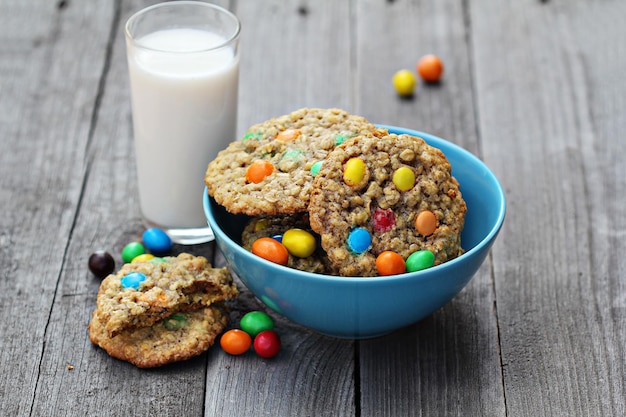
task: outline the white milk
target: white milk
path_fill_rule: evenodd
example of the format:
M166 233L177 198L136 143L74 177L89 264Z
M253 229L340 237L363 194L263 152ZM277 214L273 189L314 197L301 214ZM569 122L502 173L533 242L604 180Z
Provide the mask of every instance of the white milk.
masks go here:
M171 29L155 32L140 38L137 42L144 49L135 47L128 57L132 98L132 105L141 210L147 220L165 228L191 228L207 226L202 204L202 195L204 187L204 174L208 164L227 144L235 139L236 125L239 59L230 47L206 52L189 52L207 49L224 43L224 39L212 33L194 29ZM154 51L149 48L180 51L176 53Z

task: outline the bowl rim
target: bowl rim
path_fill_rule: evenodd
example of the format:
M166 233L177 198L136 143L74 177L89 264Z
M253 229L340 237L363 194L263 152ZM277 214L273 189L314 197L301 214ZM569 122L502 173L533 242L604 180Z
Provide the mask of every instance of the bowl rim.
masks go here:
M464 148L452 142L428 133L416 130L384 124L375 124L381 128L387 128L391 133L400 134L408 134L422 138L428 142L442 142L461 154L466 158L471 160L482 168L484 172L495 185L500 201L498 209L498 216L494 225L486 236L472 248L460 256L436 266L419 271L385 276L359 277L359 276L349 277L315 273L300 270L277 264L257 256L246 250L239 244L231 239L216 222L212 210L207 187L204 188L203 206L208 223L217 237L218 233L221 239L225 240L247 259L252 259L269 267L278 269L305 280L313 280L322 279L339 283L357 283L382 284L392 281L396 282L406 280L427 280L435 275L439 276L447 270L453 268L458 264L490 244L499 232L506 216L506 197L500 182L495 175L482 160ZM431 146L439 147L430 143Z

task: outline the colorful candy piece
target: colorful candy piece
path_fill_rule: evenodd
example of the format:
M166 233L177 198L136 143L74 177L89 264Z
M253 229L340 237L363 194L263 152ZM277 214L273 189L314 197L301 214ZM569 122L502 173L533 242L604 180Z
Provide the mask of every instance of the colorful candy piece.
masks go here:
M444 67L443 63L441 59L435 55L430 54L424 56L420 58L416 66L417 72L423 80L429 83L435 83L439 81L443 75Z
M407 191L411 189L415 184L415 175L413 171L408 167L404 166L399 168L395 171L393 175L392 180L397 189L401 191Z
M313 176L316 176L319 172L322 166L323 162L324 161L317 161L311 166L310 171Z
M132 259L131 263L147 262L155 258L155 256L151 254L147 253L145 253L140 255L139 255Z
M415 227L418 232L419 233L424 236L428 236L434 233L437 227L437 223L438 223L436 215L432 211L424 210L417 215L415 219Z
M355 186L360 184L364 180L366 173L366 166L364 161L360 158L354 157L356 158L350 158L346 163L344 169L343 179L346 184L350 186Z
M256 160L249 165L246 171L246 178L247 182L252 183L259 183L263 181L267 176L271 175L274 171L274 167L271 162L264 160L258 159L260 160Z
M293 141L297 139L302 133L299 129L287 129L280 132L276 135L275 140L279 141L284 143Z
M265 358L271 358L276 356L279 352L281 348L281 341L279 335L273 330L266 330L259 333L254 339L254 349L258 356Z
M407 97L412 95L414 91L415 87L416 81L415 77L412 72L406 69L396 71L392 79L392 83L398 95Z
M372 214L372 226L375 231L379 233L383 233L391 230L396 223L395 215L392 209L386 209L376 208Z
M88 262L88 266L91 272L98 278L103 279L114 271L115 267L115 262L112 256L107 251L99 250L90 255Z
M147 277L143 274L138 272L132 272L121 278L121 284L123 288L131 288L137 290L141 287L140 286L141 282L145 281Z
M306 258L310 256L315 252L316 246L316 239L312 234L302 229L294 228L295 229L290 229L285 232L282 237L282 243L287 249L291 255L301 258Z
M267 219L263 218L256 221L254 225L254 231L257 232L267 229L269 222Z
M335 138L335 146L338 146L344 143L346 140L355 136L355 134L351 132L345 132L338 134Z
M349 234L346 242L350 250L356 254L360 254L368 250L371 245L372 241L371 235L367 229L363 228L356 228L351 230Z
M162 254L166 253L170 251L172 247L172 243L171 239L166 232L161 229L157 228L150 228L145 230L142 236L143 244L148 250L154 254Z
M256 240L252 245L251 249L252 253L265 259L272 262L283 265L288 265L289 254L286 248L281 243L274 239L269 237L263 237Z
M252 339L249 334L242 330L238 329L231 329L223 334L220 340L220 345L225 352L232 355L240 355L247 352L252 344Z
M121 254L122 258L125 263L130 263L136 257L142 254L146 253L145 247L139 242L131 242L124 247Z
M187 326L187 318L185 315L176 313L163 321L163 325L169 330L174 331L179 330Z
M272 318L267 314L261 311L252 311L247 313L242 317L240 321L240 325L241 329L248 333L252 338L256 336L263 331L268 330L272 330L274 327L274 322Z
M376 267L379 275L384 276L400 274L404 273L406 270L406 265L404 260L401 255L395 252L391 251L384 251L379 254L376 260Z
M433 253L427 250L421 250L411 254L406 261L406 270L409 272L413 272L425 269L432 267L434 263L435 257Z
M260 133L248 133L243 136L242 141L245 142L249 140L258 140L262 139L262 134Z

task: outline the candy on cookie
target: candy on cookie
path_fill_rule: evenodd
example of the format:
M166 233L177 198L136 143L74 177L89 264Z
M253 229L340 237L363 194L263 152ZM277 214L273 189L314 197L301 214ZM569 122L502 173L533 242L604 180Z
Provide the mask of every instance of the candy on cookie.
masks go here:
M390 134L381 138L364 136L354 137L329 153L314 182L311 192L309 208L310 223L313 230L321 236L321 244L333 266L344 276L371 276L387 274L391 271L402 271L401 267L380 265L386 258L397 262L397 257L383 257L377 269L376 261L379 255L387 251L394 252L406 261L406 270L410 272L442 263L461 255L463 251L460 240L467 208L456 180L451 174L451 165L440 150L430 146L422 139L405 134Z
M111 338L122 332L149 326L177 312L194 310L206 307L213 303L237 297L238 291L228 268L213 268L206 258L183 253L175 257L160 258L158 262L151 261L127 263L115 274L109 275L101 284L97 298L96 307L99 319Z
M330 151L350 137L383 135L387 131L378 128L364 118L339 109L304 108L285 115L251 126L241 140L233 142L209 163L205 176L208 193L231 213L259 216L290 214L306 212L312 185L315 174Z

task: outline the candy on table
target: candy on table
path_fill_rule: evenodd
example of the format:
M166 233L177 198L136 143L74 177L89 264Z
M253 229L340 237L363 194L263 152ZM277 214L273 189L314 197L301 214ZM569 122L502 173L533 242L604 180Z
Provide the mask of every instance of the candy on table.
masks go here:
M428 250L421 250L410 254L406 261L406 270L409 272L413 272L429 268L433 266L435 258L434 254Z
M288 265L289 254L286 248L279 242L275 239L268 237L262 237L254 241L251 249L252 253L269 261L282 265Z
M232 355L240 355L247 352L250 348L252 344L252 339L250 335L244 331L239 329L231 329L224 333L220 339L220 345L225 352Z
M247 313L242 317L240 321L240 325L241 329L248 333L251 337L255 337L261 332L267 330L272 330L274 327L274 322L272 318L267 314L261 311L252 311Z
M291 255L301 258L306 258L310 256L315 252L316 246L316 239L312 234L305 230L294 228L295 229L290 229L285 232L282 237L282 243Z
M366 173L367 168L365 162L361 158L355 157L349 159L346 163L344 168L343 179L346 184L350 186L358 185L364 180Z
M125 263L130 263L136 257L145 253L146 251L144 245L139 242L131 242L124 247L121 254L122 258Z
M258 356L265 358L272 358L276 356L279 352L281 348L281 341L278 333L273 330L265 330L256 335L254 339L254 349Z
M104 278L113 272L115 268L115 262L112 256L107 251L99 250L90 255L88 262L88 266L91 272L97 277L101 279Z
M137 290L140 288L141 282L145 281L147 277L143 274L138 272L132 272L121 278L121 283L122 287L127 289L130 288Z
M438 82L441 78L443 74L444 68L442 60L437 56L432 54L428 54L420 58L416 66L417 72L423 80L429 83L434 83Z
M355 228L350 231L346 243L351 251L357 254L360 254L368 250L372 242L372 238L368 230L364 228Z
M162 254L166 253L171 250L172 246L172 242L170 238L165 231L158 228L149 228L144 231L142 236L142 240L144 245L151 253L156 254Z
M412 95L414 91L415 87L416 81L415 77L412 72L406 69L402 69L395 73L392 79L392 83L398 95L407 97Z
M406 271L406 265L404 260L401 255L395 252L391 251L384 251L379 254L376 260L376 267L379 274L383 276L401 274Z

